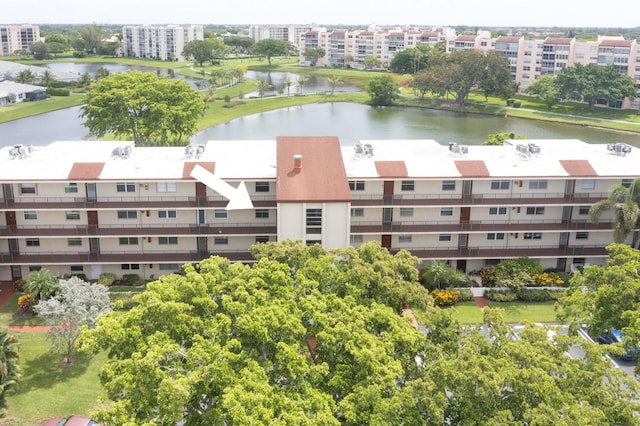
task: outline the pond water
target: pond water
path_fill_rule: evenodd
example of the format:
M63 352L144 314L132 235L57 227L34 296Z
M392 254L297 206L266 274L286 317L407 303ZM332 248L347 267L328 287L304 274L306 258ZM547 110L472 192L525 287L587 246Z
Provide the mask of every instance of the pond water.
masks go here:
M266 72L248 71L245 75L246 77L258 80L263 81L270 85L271 89L265 91L265 95L282 94L287 94L287 89L291 95L298 93L310 93L331 91L331 85L327 77L308 75L304 75L286 72ZM362 88L346 81L341 84L334 87L334 92L345 92L362 91ZM288 90L285 83L287 78L292 82ZM304 84L300 85L299 82L300 76L305 79ZM258 96L257 92L252 92L246 96Z
M530 120L448 112L415 108L393 107L378 108L352 103L325 103L284 108L243 117L207 129L193 136L191 141L201 143L210 140L263 139L273 139L277 136L338 136L343 145L353 145L357 139L433 139L441 143L454 142L470 145L483 143L489 133L512 132L527 138L580 139L589 143L601 143L624 142L640 148L640 135L594 129L586 127ZM81 107L74 107L0 124L0 146L19 144L44 145L57 140L82 140L89 133L82 124L83 120L79 116Z

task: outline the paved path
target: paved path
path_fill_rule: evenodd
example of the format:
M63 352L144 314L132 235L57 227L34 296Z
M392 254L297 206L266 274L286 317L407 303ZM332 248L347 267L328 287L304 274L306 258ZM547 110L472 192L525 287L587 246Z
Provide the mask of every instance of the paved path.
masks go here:
M488 306L489 306L485 298L483 297L474 297L474 300L476 304L481 308L479 309L483 309Z
M10 299L14 292L13 284L12 282L2 281L0 284L0 307L3 306ZM8 326L7 328L13 331L24 332L46 332L51 328L48 326L24 326Z

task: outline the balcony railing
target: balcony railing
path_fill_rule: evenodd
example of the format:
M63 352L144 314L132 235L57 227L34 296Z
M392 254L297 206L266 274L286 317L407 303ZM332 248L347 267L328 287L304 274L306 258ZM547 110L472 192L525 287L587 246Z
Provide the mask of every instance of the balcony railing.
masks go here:
M441 193L435 194L398 194L386 196L382 194L352 194L352 206L375 206L379 205L390 206L412 206L445 205L450 206L459 205L463 206L482 205L565 205L578 205L592 204L606 198L609 194L601 192L577 193L571 194L544 192L508 193L503 192L464 195L458 192L450 194Z

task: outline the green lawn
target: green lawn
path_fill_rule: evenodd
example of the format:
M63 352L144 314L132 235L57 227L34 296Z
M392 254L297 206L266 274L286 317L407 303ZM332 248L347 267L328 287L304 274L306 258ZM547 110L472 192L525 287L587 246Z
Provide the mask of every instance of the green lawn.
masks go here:
M472 301L466 302L460 302L453 306L449 307L443 308L449 310L456 319L462 324L481 324L483 320L483 315L482 311L476 303Z
M70 96L60 96L52 97L46 100L30 102L22 102L13 105L0 107L0 123L36 115L60 109L68 108L74 106L82 104L85 96L77 94L73 94Z
M496 302L488 301L490 308L499 308L503 310L503 318L506 323L522 323L526 321L533 322L556 322L556 313L554 309L555 301L533 303L513 302Z
M45 333L19 333L21 345L20 352L21 357L20 361L23 376L19 386L18 392L8 397L8 410L7 419L14 421L1 424L36 425L42 420L53 417L61 417L75 415L89 415L92 410L98 406L98 396L103 392L98 376L99 369L107 360L106 353L101 353L91 358L87 357L78 357L72 365L67 366L62 363L63 358L61 354L49 352L49 344L45 337Z
M37 325L44 325L41 319L31 314L23 314L18 312L17 305L17 301L22 294L14 293L8 301L0 309L0 326L15 326L26 325L30 326Z

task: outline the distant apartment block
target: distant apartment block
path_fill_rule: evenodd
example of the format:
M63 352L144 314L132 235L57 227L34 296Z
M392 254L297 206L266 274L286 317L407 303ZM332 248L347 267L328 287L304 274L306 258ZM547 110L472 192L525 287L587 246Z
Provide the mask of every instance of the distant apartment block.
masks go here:
M0 280L15 280L43 267L66 275L83 274L94 280L104 271L120 275L134 273L146 278L175 272L182 266L217 254L233 261L253 262L248 248L255 243L292 239L329 248L356 247L373 240L393 253L406 249L423 261L438 259L466 272L497 264L500 259L527 256L540 262L544 268L569 271L588 264L603 264L608 256L604 247L613 241L613 211L605 212L597 224L589 220L589 206L607 197L608 189L617 183L629 187L637 176L640 152L626 144L589 144L576 140L512 140L501 146L469 146L438 143L432 140L363 140L352 146L342 146L337 137L285 137L268 140L213 140L204 145L181 147L134 147L131 142L82 141L53 143L44 147L15 146L0 148ZM637 228L626 242L636 247L639 237Z
M124 26L122 46L123 56L128 57L134 57L151 59L170 60L184 60L182 53L185 45L191 41L198 40L203 40L203 27L195 25L191 26L179 26L175 25L161 26L145 26Z
M478 31L475 35L457 34L450 28L436 28L428 30L400 29L378 29L372 26L365 31L328 31L322 28L317 28L302 34L298 43L300 64L311 65L310 59L304 56L305 49L320 48L325 50L326 55L318 60L316 66L325 66L363 68L367 67L367 58L374 58L378 68L384 69L388 68L396 52L422 45L434 46L437 42L444 42L447 52L469 49L480 50L486 52L492 50L500 52L508 59L514 80L522 91L541 75L557 75L563 68L581 64L614 65L617 71L634 79L639 89L636 99L619 100L611 105L600 103L600 105L616 108L640 108L640 44L635 40L626 40L620 36L598 36L597 40L584 41L573 38L548 37L543 39L529 39L522 36L503 36L493 37L489 31Z
M0 56L8 56L19 50L26 50L28 51L33 43L41 41L39 26L33 25L0 25L0 37L1 43Z
M249 36L256 42L266 39L274 39L288 42L297 46L301 35L318 27L314 24L306 25L296 25L290 24L288 25L254 25L249 28Z

